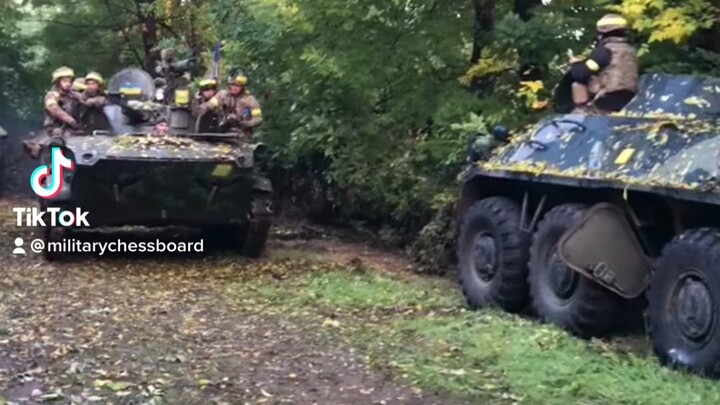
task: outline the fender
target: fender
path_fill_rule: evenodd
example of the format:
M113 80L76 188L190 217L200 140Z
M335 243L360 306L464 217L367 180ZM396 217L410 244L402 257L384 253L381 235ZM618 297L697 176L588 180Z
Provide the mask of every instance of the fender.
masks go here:
M599 203L590 208L585 216L576 226L565 233L558 243L558 254L561 260L575 271L624 298L631 299L643 293L648 288L652 264L650 258L646 255L632 227L626 218L625 211L616 205L607 203Z

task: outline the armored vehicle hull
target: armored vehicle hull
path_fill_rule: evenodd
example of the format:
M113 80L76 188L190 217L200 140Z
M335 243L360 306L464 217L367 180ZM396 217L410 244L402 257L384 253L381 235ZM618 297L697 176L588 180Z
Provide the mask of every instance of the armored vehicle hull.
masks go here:
M73 170L65 170L61 190L51 198L40 200L44 208L80 209L87 213L86 219L90 227L113 227L131 225L150 226L191 226L203 228L206 237L232 244L244 255L255 257L263 252L270 226L272 185L259 168L264 162L266 148L263 144L244 141L237 134L214 132L217 120L206 117L196 120L190 115L187 94L183 98L185 102L162 104L147 99L156 92L149 75L136 69L124 69L110 80L109 89L122 97L124 92L135 97L131 112L127 100L115 98L103 111L89 110L80 115L83 131L59 144L65 157L73 161ZM157 115L165 116L169 122L170 134L153 136L153 118ZM49 225L45 236L52 242L73 229ZM45 165L49 163L50 149L46 149L44 156ZM181 95L188 90L175 89L175 95ZM48 259L58 258L46 251Z
M606 116L559 114L511 138L509 143L495 150L487 161L472 163L464 173L459 209L458 254L461 285L468 302L472 307L497 306L509 311L523 311L529 308L544 321L554 323L581 337L608 335L621 326L631 308L647 306L648 331L655 351L662 363L709 375L720 375L720 264L720 190L718 182L720 135L720 79L683 76L643 75L637 97L620 112Z

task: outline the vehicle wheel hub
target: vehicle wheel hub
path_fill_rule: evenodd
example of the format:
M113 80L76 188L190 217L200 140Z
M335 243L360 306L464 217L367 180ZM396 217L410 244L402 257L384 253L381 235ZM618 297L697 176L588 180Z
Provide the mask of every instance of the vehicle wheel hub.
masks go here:
M579 275L565 264L560 258L557 251L557 246L551 252L548 262L548 268L550 284L553 291L560 299L567 299L571 297L575 290L578 282Z
M693 341L703 341L709 335L713 322L713 311L714 305L713 300L707 287L703 281L697 277L693 276L685 276L679 282L676 290L675 305L675 320L681 333L687 338Z
M473 262L475 270L480 279L485 282L490 282L493 278L495 274L497 248L496 241L490 234L485 232L478 235L473 246Z

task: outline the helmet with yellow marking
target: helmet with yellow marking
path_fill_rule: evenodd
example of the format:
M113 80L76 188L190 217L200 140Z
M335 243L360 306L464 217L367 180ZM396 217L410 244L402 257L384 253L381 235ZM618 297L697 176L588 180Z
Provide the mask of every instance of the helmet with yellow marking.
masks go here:
M213 78L205 78L207 79L203 79L199 82L199 86L200 90L215 89L217 88L217 80Z
M236 85L245 86L247 85L249 81L247 76L243 73L239 71L230 75L228 79L228 84L231 85Z
M602 34L608 33L613 31L620 30L628 28L628 21L620 15L616 14L607 14L598 20L596 25L597 31Z
M53 71L52 76L52 83L56 83L59 79L66 78L73 79L75 75L73 70L71 68L63 66Z
M95 72L89 72L85 77L85 81L93 81L97 83L97 84L101 86L104 84L104 80L102 76L99 73Z

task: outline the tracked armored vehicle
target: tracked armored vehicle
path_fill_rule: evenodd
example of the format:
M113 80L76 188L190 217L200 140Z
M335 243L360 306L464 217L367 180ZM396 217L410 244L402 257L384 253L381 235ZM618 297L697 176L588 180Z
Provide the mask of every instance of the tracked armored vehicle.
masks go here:
M65 171L63 187L54 198L41 201L45 208L54 207L71 210L78 208L88 212L87 219L91 227L114 227L131 225L150 226L188 226L202 228L207 237L230 240L241 254L252 257L260 256L264 248L270 225L272 185L261 172L267 149L265 145L241 140L236 134L222 132L218 126L219 118L207 114L195 120L190 113L190 96L187 88L174 88L172 100L162 100L151 76L142 70L130 68L119 72L108 82L108 93L112 101L103 111L89 110L81 112L81 131L60 145L65 155L74 162L74 170ZM168 118L171 133L166 136L151 136L155 118L161 115ZM49 225L45 234L48 242L59 240L72 229ZM45 252L48 259L58 258L53 252Z
M496 129L495 136L507 135L507 144L494 150L490 159L472 162L464 173L458 215L458 243L459 277L465 298L471 307L495 306L511 312L531 311L544 321L554 323L581 337L602 336L613 332L636 305L646 309L647 329L655 352L663 364L714 377L720 374L720 188L718 172L720 159L720 79L653 74L642 76L637 96L620 112L604 116L590 116L561 113L546 119L527 131L512 135Z

